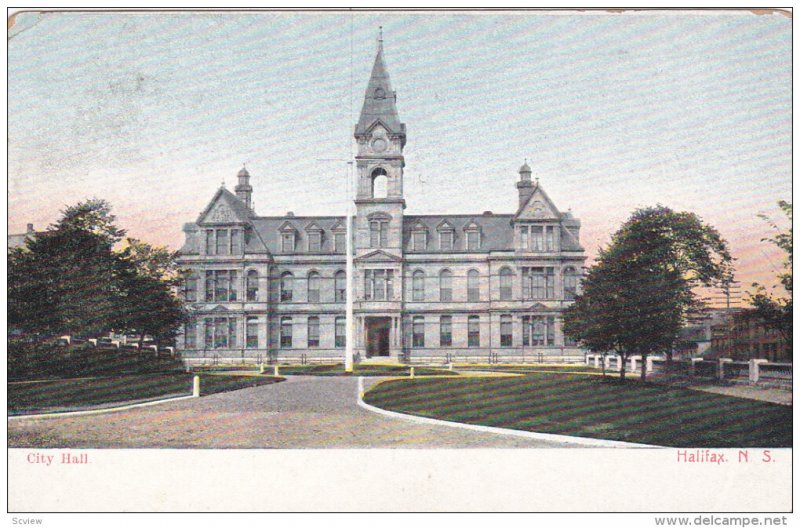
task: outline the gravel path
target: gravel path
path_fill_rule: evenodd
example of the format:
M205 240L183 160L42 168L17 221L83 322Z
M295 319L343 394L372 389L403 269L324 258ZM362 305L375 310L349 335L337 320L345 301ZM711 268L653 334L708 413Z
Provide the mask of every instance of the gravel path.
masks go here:
M361 408L356 403L357 378L292 376L284 382L143 408L91 416L8 421L8 447L83 448L402 448L567 447L563 444L457 429L445 426L416 424L400 419L385 417ZM369 387L376 379L365 378L365 388Z

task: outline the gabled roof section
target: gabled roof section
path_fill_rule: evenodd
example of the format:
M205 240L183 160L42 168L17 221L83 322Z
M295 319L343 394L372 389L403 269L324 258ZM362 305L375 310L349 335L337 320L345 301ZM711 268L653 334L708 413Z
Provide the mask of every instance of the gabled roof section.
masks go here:
M481 230L481 226L474 219L470 219L463 227L462 229L465 231L479 231Z
M330 230L333 231L346 231L347 228L345 223L342 219L338 219L331 225Z
M368 83L360 116L354 134L365 134L376 121L380 120L390 133L405 134L405 125L401 123L396 107L396 95L392 89L384 57L382 38L381 38L370 78Z
M315 221L312 220L312 221L305 226L305 231L310 232L316 232L323 231L322 227Z
M382 250L376 250L355 259L360 262L399 262L403 259L395 255L390 254Z
M529 219L544 220L560 220L562 215L543 189L541 185L537 182L531 195L527 201L520 207L514 217L514 220L525 220Z
M437 232L438 231L454 231L455 229L453 225L446 219L445 219L438 223L436 227Z
M252 211L238 198L232 193L222 186L216 193L208 205L200 214L197 221L198 224L233 223L246 223L255 216Z
M279 231L284 232L290 232L295 233L299 232L295 225L291 222L287 220L282 223L278 229Z
M411 223L410 222L409 229L412 231L428 231L428 228L425 223L418 219L417 220Z

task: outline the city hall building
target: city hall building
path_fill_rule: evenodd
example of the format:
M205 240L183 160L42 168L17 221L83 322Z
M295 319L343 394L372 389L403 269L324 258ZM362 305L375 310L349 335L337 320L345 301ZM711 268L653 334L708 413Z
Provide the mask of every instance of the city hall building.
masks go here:
M354 134L358 146L355 161L357 188L352 234L353 276L353 347L356 361L371 358L418 363L457 361L501 362L570 360L584 353L563 335L561 315L579 289L581 268L586 258L580 242L580 220L557 209L526 163L519 169L517 210L505 215L479 211L473 214L404 215L403 173L406 126L400 119L380 43ZM184 226L186 241L180 252L180 264L191 272L183 290L192 316L177 344L187 362L237 361L344 361L347 285L346 269L347 219L343 216L258 216L252 208L250 174L242 168L234 192L220 188L197 220Z

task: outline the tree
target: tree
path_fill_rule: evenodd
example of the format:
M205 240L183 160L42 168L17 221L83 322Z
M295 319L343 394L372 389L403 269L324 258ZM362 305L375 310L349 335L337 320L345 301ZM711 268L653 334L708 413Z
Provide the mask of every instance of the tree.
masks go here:
M771 242L786 253L784 264L784 271L777 276L786 292L787 297L776 297L769 293L766 288L758 283L753 283L756 292L749 294L749 301L767 328L779 331L784 342L788 344L790 351L792 343L793 280L792 276L793 254L792 229L791 225L792 219L792 203L780 200L778 204L788 219L790 227L786 230L782 229L764 215L759 216L768 222L773 229L777 231L777 235L761 240Z
M609 246L601 250L595 265L588 270L583 282L582 291L564 314L565 332L592 350L617 352L623 363L620 375L624 380L626 359L633 355L641 355L644 365L648 355L663 351L671 361L671 350L686 319L702 307L694 291L695 287L717 285L732 279L732 260L725 241L714 228L704 223L694 213L676 212L661 205L635 211L628 221L613 235ZM642 368L642 378L646 377L646 369Z
M127 239L127 246L118 255L116 270L120 291L117 310L119 327L135 333L139 336L139 345L143 343L145 335L152 335L157 342L173 339L181 324L185 322L186 316L182 302L176 295L176 289L185 277L182 270L177 266L174 253L163 247L154 246L135 239Z
M24 247L16 249L9 254L9 321L12 326L43 337L64 334L80 336L97 335L111 329L114 324L114 265L116 258L112 249L125 233L117 228L109 204L102 200L92 199L64 209L59 221L29 239Z

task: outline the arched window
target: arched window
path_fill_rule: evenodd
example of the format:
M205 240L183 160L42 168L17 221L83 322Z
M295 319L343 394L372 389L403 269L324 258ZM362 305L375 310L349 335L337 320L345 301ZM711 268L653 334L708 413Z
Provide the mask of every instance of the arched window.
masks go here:
M372 198L385 198L388 194L388 176L386 171L382 168L377 168L371 173L372 185Z
M503 267L500 271L500 300L512 300L512 289L513 273L511 269L507 267Z
M564 299L569 300L574 300L576 296L577 292L577 285L578 279L577 274L575 268L571 267L565 268L563 273L564 295Z
M346 272L341 270L336 272L334 276L335 298L336 302L346 302Z
M247 301L258 301L259 285L259 273L255 270L251 270L247 272L246 285L246 297Z
M425 300L425 275L424 271L420 270L416 270L412 276L412 300L420 302Z
M308 298L307 302L320 302L320 274L316 272L310 272L308 275Z
M281 275L280 286L280 300L286 302L290 302L293 298L293 294L294 278L291 272L285 272Z
M440 301L452 301L452 272L445 269L440 272Z
M467 283L468 301L472 302L476 302L480 300L479 277L479 272L473 269L468 272L467 277Z

